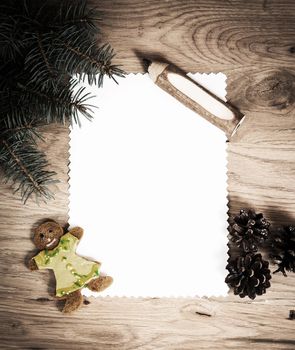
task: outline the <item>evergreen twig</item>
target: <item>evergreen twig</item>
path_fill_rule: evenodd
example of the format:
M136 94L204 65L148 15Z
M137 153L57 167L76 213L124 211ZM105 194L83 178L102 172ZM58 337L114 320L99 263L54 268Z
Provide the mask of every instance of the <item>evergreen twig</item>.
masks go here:
M36 149L35 145L32 145L28 142L15 142L12 146L5 140L1 140L0 157L3 169L6 176L6 181L12 180L13 186L18 182L18 186L15 190L15 192L19 192L24 202L24 204L33 193L38 201L39 197L46 200L54 197L47 187L48 184L55 181L51 178L57 173L45 170L47 166L47 162L44 154Z
M85 88L78 85L79 80L88 79L89 83L95 83L101 87L105 74L115 80L114 75L123 76L124 72L117 66L111 63L115 53L108 44L98 47L96 43L98 30L95 22L98 18L97 10L88 7L87 0L63 0L59 2L46 1L42 3L32 0L2 0L0 6L0 162L6 181L11 181L25 202L33 195L38 199L42 198L46 200L53 197L47 186L53 181L55 173L47 169L49 165L43 152L39 151L37 147L37 140L43 138L38 127L52 123L76 123L80 125L80 117L92 118L92 106L88 102L91 96L85 92Z
M61 71L66 71L70 76L79 75L79 80L83 81L87 79L89 84L95 84L100 88L103 84L103 77L106 75L116 81L114 77L116 75L122 77L124 76L124 71L119 68L118 66L111 63L115 55L113 50L110 45L107 44L97 47L95 39L89 39L82 30L73 30L70 34L69 31L61 33L57 41L57 53L54 52L57 58L57 65ZM79 64L76 63L78 59Z

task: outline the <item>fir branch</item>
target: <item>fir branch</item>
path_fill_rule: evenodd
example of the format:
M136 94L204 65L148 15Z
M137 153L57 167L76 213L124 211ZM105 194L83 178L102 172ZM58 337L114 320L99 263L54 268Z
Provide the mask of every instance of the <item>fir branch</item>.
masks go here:
M82 59L86 60L88 62L99 70L105 70L106 68L106 63L92 57L86 53L80 51L79 48L75 48L64 42L63 43L64 47L78 56ZM103 49L102 47L101 49Z
M51 197L46 186L47 181L52 181L53 172L46 171L47 162L44 154L37 149L36 141L41 137L38 127L54 122L66 124L67 122L81 124L79 119L81 115L88 119L92 118L92 106L87 103L91 95L85 92L85 88L77 85L79 81L87 79L90 84L102 85L104 76L108 76L115 80L115 76L124 76L124 72L117 66L112 64L114 53L109 45L98 47L96 35L98 31L96 24L98 11L89 8L87 0L46 1L42 2L27 0L1 0L0 9L0 165L4 170L6 179L19 184L17 190L25 201L33 194L38 198L43 196L47 199Z
M38 125L38 123L33 121L29 124L25 124L23 125L10 128L8 127L0 128L0 133L1 137L8 140L8 142L11 141L29 142L35 144L36 144L37 140L41 140L44 141L44 139L37 129ZM5 124L5 121L2 123L0 124Z
M31 42L31 47L26 56L25 61L25 68L30 75L29 79L29 83L33 85L45 87L54 89L59 87L57 85L61 83L62 80L68 80L65 76L64 72L58 71L55 66L53 62L50 61L50 50L52 50L53 42L53 37L52 33L43 34L39 32L32 35Z
M34 189L38 192L42 192L42 190L40 186L34 179L32 175L29 170L25 167L19 157L16 153L17 152L13 151L5 140L2 140L2 143L12 158L17 164L19 166L20 170L26 178L28 178L29 181L32 185Z
M0 127L2 130L7 129L12 129L17 127L21 127L31 122L31 115L24 105L20 104L20 96L18 96L17 92L13 90L8 87L3 87L3 89L0 88Z
M89 84L97 84L100 88L103 84L103 79L105 75L111 78L116 82L114 75L122 77L124 76L124 72L118 66L110 64L112 59L113 59L114 55L112 48L108 45L104 45L94 51L90 54L86 51L81 51L78 47L74 47L67 43L63 42L64 47L74 55L67 55L68 61L63 61L63 57L59 57L59 62L66 62L65 67L69 74L73 75L75 74L79 74L83 82L87 77ZM79 63L75 65L75 61L79 58ZM94 47L93 43L89 48L90 49ZM62 52L62 56L67 53Z
M53 198L51 191L46 187L50 183L55 182L52 178L56 173L45 169L48 165L44 154L36 149L36 147L30 143L16 142L9 144L7 140L2 139L0 143L0 161L6 177L6 182L11 181L14 187L18 182L18 186L15 190L15 192L19 192L25 204L30 195L34 194L37 200L41 198L44 200Z
M95 25L95 21L98 20L98 12L96 8L88 8L87 1L83 0L76 0L74 1L65 1L61 4L60 8L50 25L52 27L55 29L60 27L66 30L71 30L74 28L88 32L90 36L99 33L98 27Z
M0 82L0 129L4 130L8 129L15 130L19 127L29 126L36 127L42 125L42 119L39 113L39 111L33 103L31 103L32 101L27 98L27 94L20 89L15 87L2 87Z
M19 86L24 92L23 98L27 101L35 101L35 115L39 115L44 121L47 124L54 122L65 124L67 122L73 123L73 121L79 124L78 112L88 119L92 119L91 110L92 106L86 103L91 97L89 93L83 95L85 88L83 87L79 88L76 93L75 90L77 84L73 79L71 81L63 85L58 89L55 90L51 89L35 89L34 87L26 86L19 84Z
M16 61L21 54L25 46L24 42L23 37L19 32L18 26L18 22L12 18L9 23L7 20L5 23L1 15L0 20L1 21L0 28L0 55L7 60Z
M42 57L46 67L50 75L53 77L55 76L52 68L46 56L42 42L41 35L42 34L38 33L37 38L38 47L40 51L40 53Z
M115 80L114 75L124 77L125 72L116 65L112 65L112 60L115 55L113 50L110 45L106 44L98 48L95 38L90 38L82 31L75 30L70 33L67 31L66 33L62 33L56 42L57 50L53 55L57 58L56 62L58 69L68 72L69 76L78 75L83 82L86 78L89 84L97 84L100 88L103 83L103 79L105 75Z

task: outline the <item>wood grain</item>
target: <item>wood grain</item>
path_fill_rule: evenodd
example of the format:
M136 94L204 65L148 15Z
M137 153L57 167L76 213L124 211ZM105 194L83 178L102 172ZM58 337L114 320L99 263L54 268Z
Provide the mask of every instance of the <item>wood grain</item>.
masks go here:
M144 1L130 0L121 0L117 1L99 0L102 11L103 20L102 27L103 32L102 39L110 42L117 51L117 61L129 71L139 71L143 69L137 57L137 52L146 54L153 57L161 56L174 63L187 71L197 71L208 72L215 71L232 72L236 69L255 66L261 68L266 66L279 67L294 67L295 44L294 39L294 3L289 0L282 0L278 1L270 0L263 1L255 0L244 1L240 0L188 0L184 1L178 0L159 1L155 0ZM91 1L97 4L97 0ZM124 45L121 44L124 39Z
M141 72L143 68L139 56L146 55L151 58L163 58L176 64L186 71L214 72L223 71L228 75L228 99L248 116L228 147L228 163L230 212L234 213L241 207L253 207L264 212L274 225L295 222L295 77L295 1L255 0L187 0L149 1L129 0L92 0L101 10L102 17L100 41L109 41L117 52L116 60L126 71ZM295 349L294 321L288 320L289 309L295 309L294 295L295 277L291 274L287 278L277 275L273 276L271 288L267 294L252 301L239 299L231 295L226 298L190 299L135 299L119 298L89 299L90 303L73 316L64 316L59 312L51 295L54 287L52 276L46 271L34 273L27 270L24 260L33 253L32 228L46 218L52 218L66 224L68 217L68 128L60 126L52 126L43 129L47 142L44 148L61 183L55 185L56 199L47 205L40 205L30 202L23 206L17 197L12 195L9 183L0 187L1 226L0 231L0 341L2 349L121 349L165 350L226 349Z

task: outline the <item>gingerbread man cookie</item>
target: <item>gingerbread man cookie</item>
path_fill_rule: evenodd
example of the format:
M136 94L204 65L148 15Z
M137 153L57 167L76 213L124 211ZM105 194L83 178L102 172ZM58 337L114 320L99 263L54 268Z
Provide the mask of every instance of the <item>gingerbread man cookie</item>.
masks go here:
M80 307L83 301L83 298L80 290L86 287L93 291L101 291L107 288L112 282L111 276L100 276L100 263L82 257L76 254L76 247L83 234L83 230L77 227L64 234L62 227L57 222L49 221L39 226L35 231L33 240L37 248L41 251L30 260L29 266L31 270L42 269L52 269L54 273L56 281L56 297L61 298L66 300L63 310L65 314L73 311Z

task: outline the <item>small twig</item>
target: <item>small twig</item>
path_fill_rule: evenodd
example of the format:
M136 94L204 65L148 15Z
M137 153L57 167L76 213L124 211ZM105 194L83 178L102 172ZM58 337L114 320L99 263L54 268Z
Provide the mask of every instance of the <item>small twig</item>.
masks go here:
M48 101L54 101L61 105L62 105L66 102L65 101L57 97L53 96L49 96L45 94L40 92L41 91L36 91L29 89L25 86L21 84L18 84L20 88L24 90L24 91L28 91L29 93L38 95L38 96L47 100ZM69 107L75 106L74 107L80 110L81 108L81 107L85 108L84 106L79 106L79 101L72 101L74 102L69 102Z
M204 312L200 312L196 311L195 314L197 314L203 316L211 317L212 315L209 313Z
M66 48L74 53L79 56L86 59L91 63L95 65L98 69L102 70L106 70L106 67L102 63L97 60L96 60L90 56L82 52L78 49L71 46L64 42L63 43Z
M43 191L41 187L39 185L34 179L33 177L23 164L17 155L13 151L5 140L2 140L2 142L4 146L9 153L19 166L21 170L24 174L30 181L35 189L36 190L40 193L43 193Z
M53 301L51 299L44 297L40 297L35 300L38 302L43 303Z
M42 44L41 37L40 33L38 33L37 42L38 42L38 46L40 50L40 52L42 56L46 66L49 72L52 77L55 77L55 75L50 65L43 48Z

